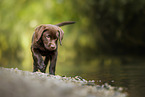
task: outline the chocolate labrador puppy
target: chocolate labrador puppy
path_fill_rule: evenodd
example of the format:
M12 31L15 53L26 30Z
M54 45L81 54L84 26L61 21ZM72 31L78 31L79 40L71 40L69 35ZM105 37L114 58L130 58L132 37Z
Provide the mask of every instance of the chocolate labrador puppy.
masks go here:
M76 23L72 21L67 21L69 22L63 22L55 25L47 24L43 24L39 26L36 28L32 38L32 41L31 50L34 62L33 63L34 67L33 65L33 72L39 71L38 70L38 68L41 72L45 73L46 71L47 66L50 59L49 74L55 75L55 70L57 57L58 39L60 43L60 45L62 45L61 41L62 41L64 33L62 29L59 27L61 26ZM43 55L44 57L44 58L42 57Z

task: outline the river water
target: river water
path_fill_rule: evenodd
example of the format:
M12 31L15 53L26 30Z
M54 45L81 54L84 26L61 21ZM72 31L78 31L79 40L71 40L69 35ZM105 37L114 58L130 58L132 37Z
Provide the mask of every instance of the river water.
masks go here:
M69 76L74 76L78 75L82 77L87 80L94 80L96 84L102 85L106 83L107 83L113 86L118 87L123 87L124 91L128 93L129 97L145 97L145 66L144 62L138 62L140 63L136 63L117 65L112 65L106 66L102 65L98 66L88 66L90 65L79 66L77 65L73 67L69 66L65 66L58 68L58 74Z

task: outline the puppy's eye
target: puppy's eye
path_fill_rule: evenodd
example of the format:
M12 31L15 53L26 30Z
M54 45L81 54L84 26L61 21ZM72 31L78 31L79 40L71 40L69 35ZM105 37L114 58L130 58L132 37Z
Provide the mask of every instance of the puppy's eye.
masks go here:
M48 38L51 38L51 36L49 35L45 36Z

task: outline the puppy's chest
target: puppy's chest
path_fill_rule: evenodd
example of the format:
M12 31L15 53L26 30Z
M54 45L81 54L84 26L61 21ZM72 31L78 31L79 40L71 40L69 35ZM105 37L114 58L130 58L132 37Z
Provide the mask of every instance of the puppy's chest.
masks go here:
M42 50L44 51L40 50L39 49L39 53L43 56L54 55L56 51Z

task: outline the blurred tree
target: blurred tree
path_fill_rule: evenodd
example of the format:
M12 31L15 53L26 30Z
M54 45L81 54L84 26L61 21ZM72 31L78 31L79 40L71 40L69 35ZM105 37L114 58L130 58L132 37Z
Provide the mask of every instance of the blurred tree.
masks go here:
M58 61L59 62L73 61L75 58L80 60L82 57L83 61L94 58L101 54L110 55L122 55L126 54L133 55L131 54L138 55L144 55L145 53L144 48L145 50L145 40L144 36L145 28L144 29L145 23L145 0L138 0L137 2L134 0L109 0L111 1L105 0L72 0L74 1L68 0L18 0L20 1L14 0L1 0L0 3L0 65L18 64L22 63L22 67L23 66L30 68L31 64L32 64L30 48L32 35L36 26L42 24L55 24L64 21L73 20L77 22L74 26L61 27L65 33L63 44L63 49L60 48L60 51Z
M131 54L138 55L144 55L145 53L144 48L145 50L145 37L144 39L145 33L145 27L144 29L145 23L145 18L144 20L145 14L145 2L144 0L140 0L137 2L134 0L127 0L129 1L123 0L110 0L112 1L104 0L85 0L83 3L79 1L75 1L80 5L75 9L79 12L81 12L82 17L87 19L83 21L88 24L86 28L85 25L87 24L81 23L83 24L81 29L83 29L83 34L86 34L86 36L83 40L83 41L87 40L85 47L83 47L83 50L77 49L82 47L82 42L78 43L75 44L78 46L75 46L79 53L80 52L85 52L86 54L87 55L91 53L91 55L101 54L122 55L126 54L133 55ZM91 47L90 44L95 45Z

